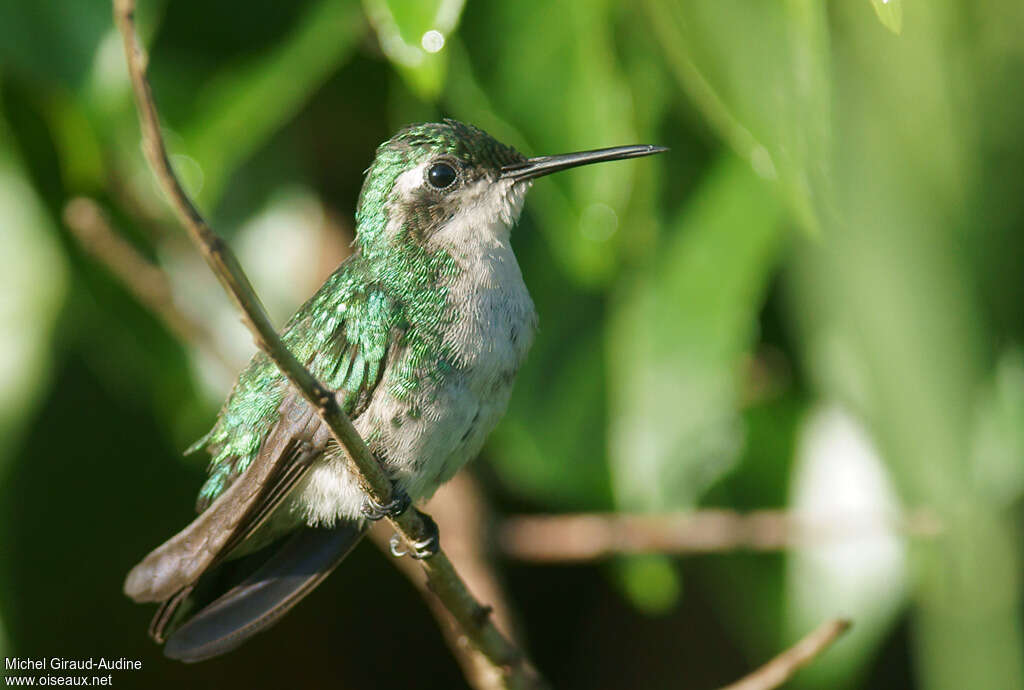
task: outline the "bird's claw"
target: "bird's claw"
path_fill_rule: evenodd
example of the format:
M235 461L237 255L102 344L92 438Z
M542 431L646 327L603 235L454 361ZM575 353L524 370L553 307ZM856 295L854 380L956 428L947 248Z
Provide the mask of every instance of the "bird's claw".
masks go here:
M370 495L365 496L361 510L363 516L367 519L373 521L377 521L385 517L392 518L399 516L407 510L411 503L409 495L404 491L393 485L392 496L392 500L386 504L377 503Z
M435 555L439 549L439 530L433 519L424 513L417 511L426 528L427 535L424 539L413 542L408 545L412 548L407 549L403 539L396 533L390 538L390 550L393 556L400 557L407 555L416 560L421 560Z

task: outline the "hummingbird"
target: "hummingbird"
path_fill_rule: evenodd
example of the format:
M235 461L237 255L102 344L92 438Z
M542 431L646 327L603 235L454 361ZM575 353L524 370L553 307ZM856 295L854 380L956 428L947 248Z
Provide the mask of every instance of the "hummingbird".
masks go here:
M407 126L378 147L357 202L354 251L284 326L282 341L335 396L393 482L395 501L382 506L365 496L345 454L312 408L264 353L257 353L237 379L213 426L189 451L204 449L210 454L208 477L199 492L196 519L130 570L123 589L133 601L160 603L149 632L169 657L191 663L226 653L277 621L327 576L361 539L371 521L397 514L426 499L475 455L506 410L515 377L533 341L538 318L510 243L510 234L519 217L527 191L538 177L577 166L656 154L668 149L645 144L529 158L471 125L450 120ZM413 546L412 557L427 558L438 549L436 525L433 538Z

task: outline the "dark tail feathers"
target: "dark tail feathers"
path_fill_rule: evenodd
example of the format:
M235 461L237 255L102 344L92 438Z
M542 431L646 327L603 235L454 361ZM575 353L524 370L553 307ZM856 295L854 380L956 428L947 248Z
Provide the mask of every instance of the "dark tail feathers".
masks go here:
M330 529L304 527L293 536L265 563L243 581L200 610L170 635L163 650L167 657L187 662L196 662L229 652L257 633L271 626L317 586L344 559L365 533L364 524L343 522ZM165 626L184 597L176 596L166 603L174 602L169 612L158 612Z

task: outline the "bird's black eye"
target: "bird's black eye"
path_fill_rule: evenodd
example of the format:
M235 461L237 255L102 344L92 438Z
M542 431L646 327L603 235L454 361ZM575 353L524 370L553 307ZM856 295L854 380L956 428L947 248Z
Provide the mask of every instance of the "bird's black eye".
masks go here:
M452 185L456 179L457 175L456 171L449 163L439 162L432 165L427 172L427 178L430 185L436 189L443 189Z

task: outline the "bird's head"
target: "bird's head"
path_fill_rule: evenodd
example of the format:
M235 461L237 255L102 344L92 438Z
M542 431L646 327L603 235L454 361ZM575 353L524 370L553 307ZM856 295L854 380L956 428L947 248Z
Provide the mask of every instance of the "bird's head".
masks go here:
M406 127L380 146L366 177L357 209L358 240L363 250L368 251L396 242L414 241L420 244L458 243L461 234L485 232L506 233L518 219L526 192L534 179L558 171L586 164L654 154L667 149L651 146L628 146L533 158L528 158L477 128L451 119L442 122L417 124Z

